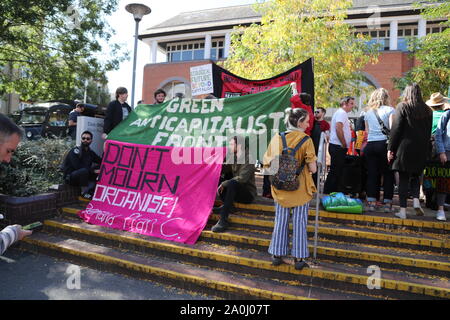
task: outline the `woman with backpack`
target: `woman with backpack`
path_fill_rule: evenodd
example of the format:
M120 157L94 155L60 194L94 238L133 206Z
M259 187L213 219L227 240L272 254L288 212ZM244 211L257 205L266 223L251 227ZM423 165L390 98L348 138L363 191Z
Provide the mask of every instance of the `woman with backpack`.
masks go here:
M291 210L293 217L293 234L291 255L294 257L295 269L300 270L308 266L304 260L309 254L306 229L308 217L309 203L316 191L316 188L311 175L317 171L315 150L312 139L306 135L305 131L309 125L309 115L307 111L301 108L293 109L288 108L286 112L285 124L288 132L278 134L273 137L265 154L263 162L265 168L270 168L269 173L275 173L272 178L272 193L275 203L275 223L271 241L268 251L272 256L272 264L276 266L283 263L282 256L289 255L289 220ZM284 179L275 179L282 175L292 176L291 164L285 156L285 151L283 147L283 138L287 147L291 149L292 155L296 162L294 176L289 183L283 184Z
M372 212L376 210L376 201L380 199L381 176L383 179L383 208L385 213L390 213L392 210L392 202L394 191L394 172L389 168L389 164L386 157L387 149L387 142L390 132L393 116L395 109L390 106L390 98L386 89L382 88L377 88L371 95L368 104L368 110L365 115L365 128L367 132L368 141L364 151L368 171L366 192L367 192L368 211Z

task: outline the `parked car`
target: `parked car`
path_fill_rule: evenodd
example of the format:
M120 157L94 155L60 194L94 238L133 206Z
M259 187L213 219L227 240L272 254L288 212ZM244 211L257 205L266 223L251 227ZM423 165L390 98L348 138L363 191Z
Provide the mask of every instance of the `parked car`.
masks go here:
M66 137L68 134L68 120L69 114L75 107L76 103L75 101L65 100L64 102L58 101L41 102L33 105L22 110L19 125L24 128L27 139L32 140L38 139L42 137ZM88 104L84 104L85 106L83 116L90 116L92 117L99 116L97 110L98 109L96 105Z

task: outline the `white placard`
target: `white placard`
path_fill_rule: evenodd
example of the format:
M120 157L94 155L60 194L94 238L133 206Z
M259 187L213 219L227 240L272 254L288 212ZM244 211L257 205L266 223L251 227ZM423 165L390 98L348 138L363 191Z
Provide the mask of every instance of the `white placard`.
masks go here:
M90 148L95 152L101 157L103 153L104 141L102 138L104 119L84 116L78 116L77 120L76 143L77 147L81 145L81 134L85 131L90 131L93 135L93 140L90 146Z
M191 67L190 70L191 86L192 96L211 93L214 91L213 84L212 64L206 64L208 65L203 65Z

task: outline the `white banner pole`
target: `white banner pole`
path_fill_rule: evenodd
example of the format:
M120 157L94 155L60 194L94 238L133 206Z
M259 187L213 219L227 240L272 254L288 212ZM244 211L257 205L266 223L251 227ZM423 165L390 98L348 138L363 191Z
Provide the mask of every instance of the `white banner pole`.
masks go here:
M313 257L315 261L317 258L317 252L318 232L319 212L320 198L321 190L320 179L322 172L323 168L326 168L326 159L325 154L326 156L325 143L325 133L322 131L319 144L317 165L318 167L317 173L316 186L317 191L316 194L316 204L315 221L314 244L314 248Z

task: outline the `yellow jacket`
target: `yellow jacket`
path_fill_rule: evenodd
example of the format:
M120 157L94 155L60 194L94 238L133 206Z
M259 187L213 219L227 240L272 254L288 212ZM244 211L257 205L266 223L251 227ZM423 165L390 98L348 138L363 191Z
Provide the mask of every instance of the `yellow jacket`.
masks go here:
M297 160L301 163L305 160L305 165L299 177L300 181L300 187L294 191L288 191L275 189L273 186L271 187L272 195L275 201L283 207L290 208L304 205L312 199L313 194L317 191L307 164L316 161L317 159L312 139L308 139L296 153ZM273 137L263 158L263 164L265 168L269 167L272 160L282 152L282 143L281 136L278 134ZM287 145L293 149L303 138L306 134L304 132L296 131L291 131L286 136Z

